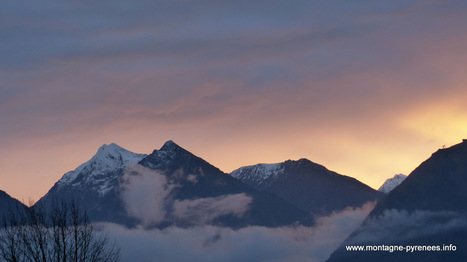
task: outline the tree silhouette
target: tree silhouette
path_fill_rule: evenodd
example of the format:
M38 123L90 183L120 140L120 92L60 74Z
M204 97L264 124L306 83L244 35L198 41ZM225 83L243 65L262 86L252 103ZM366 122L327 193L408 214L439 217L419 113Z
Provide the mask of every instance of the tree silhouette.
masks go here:
M96 229L94 224L90 223L86 212L79 208L77 204L73 201L65 201L61 200L56 202L49 207L35 205L28 208L17 206L13 208L3 218L2 228L0 230L0 261L13 262L50 262L111 262L118 261L120 251L115 242L110 240L109 236L105 233Z

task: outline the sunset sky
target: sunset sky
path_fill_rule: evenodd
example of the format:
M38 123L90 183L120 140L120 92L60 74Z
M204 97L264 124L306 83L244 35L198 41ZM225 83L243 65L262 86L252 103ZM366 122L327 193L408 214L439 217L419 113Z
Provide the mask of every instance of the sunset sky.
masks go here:
M1 3L0 16L0 189L21 200L40 199L63 174L91 158L102 144L116 143L130 151L148 154L161 147L166 140L172 140L226 172L245 165L280 162L290 159L307 158L341 174L354 177L374 188L396 173L408 174L438 148L455 144L467 137L467 1L402 1L272 0L200 1L59 1L55 0L27 1L6 0Z

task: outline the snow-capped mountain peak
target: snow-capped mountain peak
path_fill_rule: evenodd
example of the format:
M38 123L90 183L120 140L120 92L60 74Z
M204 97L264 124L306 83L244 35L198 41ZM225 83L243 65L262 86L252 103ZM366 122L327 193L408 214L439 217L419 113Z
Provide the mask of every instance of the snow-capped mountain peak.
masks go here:
M390 192L396 187L404 181L407 177L406 175L402 174L396 174L395 176L386 180L383 184L378 190L379 191L387 194L388 193Z
M87 185L88 186L96 187L97 191L102 195L109 191L109 186L108 184L113 178L103 176L105 175L121 169L131 162L138 162L143 159L146 155L133 153L121 147L114 143L107 145L105 144L99 148L96 154L88 161L81 165L73 171L67 172L57 183L59 187L70 186L74 187Z

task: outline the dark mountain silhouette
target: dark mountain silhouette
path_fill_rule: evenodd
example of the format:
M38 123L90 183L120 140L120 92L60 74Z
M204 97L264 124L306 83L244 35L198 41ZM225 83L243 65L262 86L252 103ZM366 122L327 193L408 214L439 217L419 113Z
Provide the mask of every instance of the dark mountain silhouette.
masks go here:
M369 201L375 201L384 195L353 178L341 175L328 169L321 165L314 163L307 159L301 159L297 161L290 160L276 164L260 164L252 166L243 167L232 172L231 175L261 191L272 193L303 209L315 215L326 215L336 211L341 210L347 207L358 207Z
M360 228L351 235L330 257L329 262L344 261L464 261L467 255L467 142L465 139L463 143L444 149L440 149L418 167L397 187L378 203ZM346 251L345 245L400 245L405 247L409 245L431 246L440 247L441 251L395 252L368 252ZM449 245L453 245L457 247L454 252ZM444 250L444 246L450 247Z

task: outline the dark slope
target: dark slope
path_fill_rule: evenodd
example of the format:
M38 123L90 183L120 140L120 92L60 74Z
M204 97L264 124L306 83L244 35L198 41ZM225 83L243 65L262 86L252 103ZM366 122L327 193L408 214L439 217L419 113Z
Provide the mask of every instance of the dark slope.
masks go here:
M21 209L26 208L26 206L19 201L17 199L13 198L5 192L1 190L0 191L0 223L2 222L4 217L9 215L8 214L11 212L15 212Z
M467 141L445 149L440 149L413 171L408 178L379 202L360 228L349 237L338 250L331 255L329 262L344 261L466 261L467 255ZM457 247L456 251L439 251L401 252L353 252L345 251L345 245L421 245L440 246L453 244Z
M413 171L406 180L397 187L380 202L371 213L370 216L376 216L382 214L383 211L389 209L402 209L411 211L416 210L426 210L437 211L441 210L462 211L467 211L467 141L445 149L440 149Z

